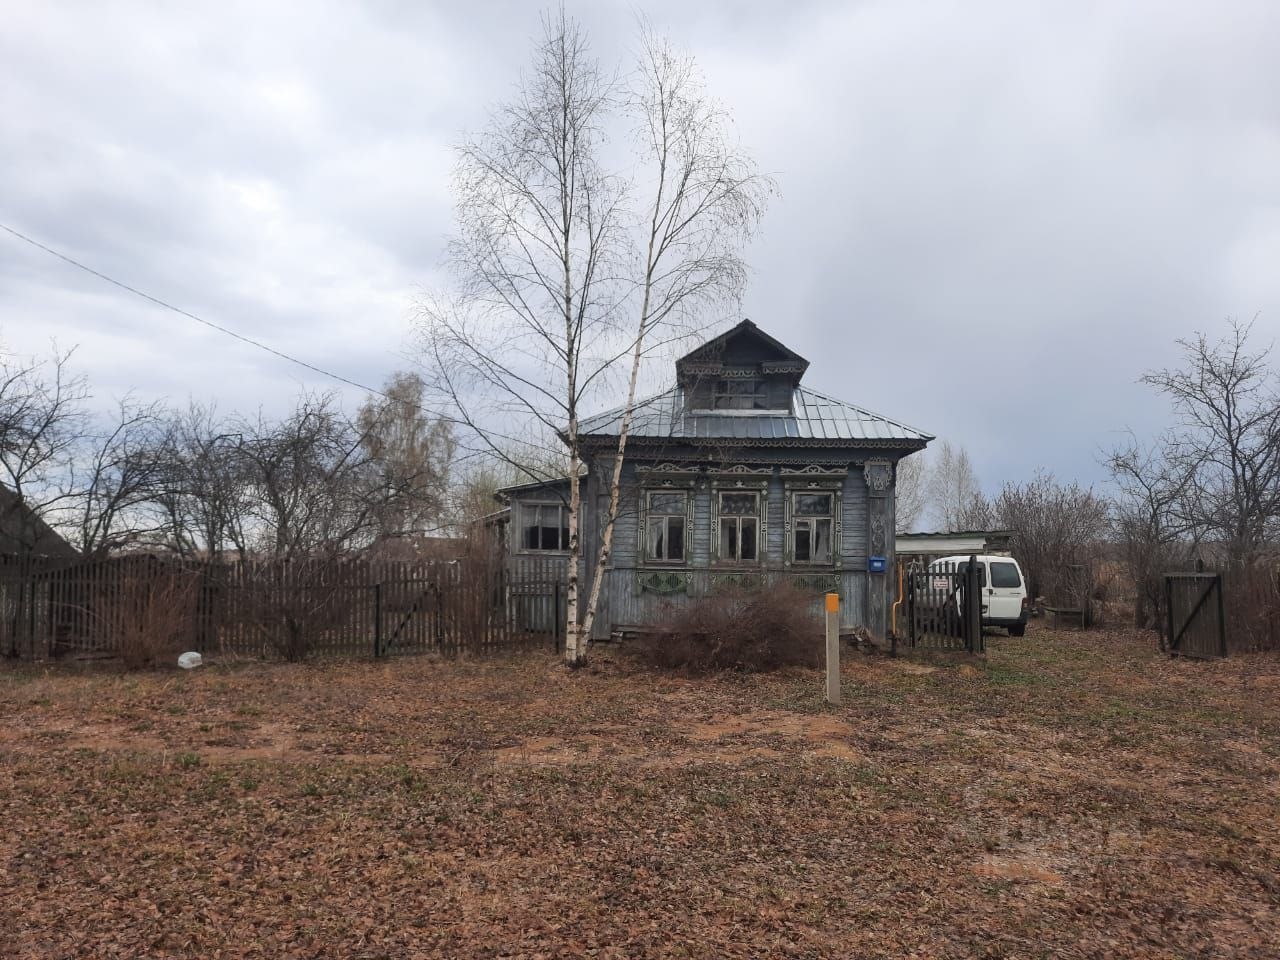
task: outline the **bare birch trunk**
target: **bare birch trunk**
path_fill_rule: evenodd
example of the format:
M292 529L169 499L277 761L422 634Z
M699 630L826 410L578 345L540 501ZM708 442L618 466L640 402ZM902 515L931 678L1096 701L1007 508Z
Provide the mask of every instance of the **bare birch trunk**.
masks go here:
M611 474L609 508L593 573L587 607L583 623L583 631L586 636L590 636L599 604L599 599L611 554L613 537L620 500L620 488L623 465L632 416L642 353L642 339L638 338L633 354L626 404L620 428L617 453Z
M456 182L462 230L452 249L463 283L462 312L432 308L425 322L442 393L490 453L536 480L549 480L503 449L488 421L509 418L515 410L560 436L568 446L569 480L565 653L570 666L584 661L613 548L622 474L642 360L661 330L672 342L675 324L695 320L699 308L737 294L746 273L737 248L752 232L771 184L729 140L725 114L706 97L692 61L645 31L639 88L624 98L591 57L583 30L561 10L544 19L544 35L520 95L497 113L489 131L463 145ZM604 375L631 352L631 371L609 488L609 505L589 589L583 591L582 451L578 406L601 389ZM601 166L606 127L620 104L652 152L656 190L648 214L647 257L633 261L627 178ZM638 292L642 300L633 344L613 342L618 311Z
M577 665L585 661L589 625L579 623L578 610L579 605L580 543L581 490L578 452L575 445L570 454L570 490L568 523L569 547L566 576L566 592L565 659L568 664Z

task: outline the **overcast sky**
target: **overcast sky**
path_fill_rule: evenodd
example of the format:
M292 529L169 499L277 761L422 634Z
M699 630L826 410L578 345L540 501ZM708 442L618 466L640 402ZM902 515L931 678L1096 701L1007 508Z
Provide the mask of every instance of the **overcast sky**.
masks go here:
M1045 468L1092 483L1102 478L1096 455L1127 426L1146 434L1165 422L1165 405L1135 381L1145 369L1175 360L1173 339L1256 315L1260 343L1280 331L1280 2L702 3L572 4L605 62L627 63L638 9L699 59L713 90L735 114L738 134L781 188L748 255L754 273L742 312L813 361L807 383L966 446L987 489ZM539 22L535 3L39 3L0 1L0 221L151 294L360 382L378 384L404 361L415 296L439 284L443 247L453 227L449 177L453 147L513 86ZM215 400L223 410L281 409L301 386L330 386L319 377L125 294L0 232L0 338L11 353L72 346L101 403L132 388L139 396Z

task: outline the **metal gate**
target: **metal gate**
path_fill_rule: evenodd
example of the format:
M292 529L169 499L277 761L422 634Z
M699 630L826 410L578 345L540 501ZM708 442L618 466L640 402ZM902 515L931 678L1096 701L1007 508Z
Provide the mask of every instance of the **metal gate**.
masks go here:
M911 648L922 648L982 652L984 648L981 625L981 594L976 559L972 556L968 562L935 562L926 566L914 566L908 570L906 578L908 641Z
M1173 655L1182 655L1200 658L1226 657L1227 649L1222 580L1221 573L1178 573L1165 575L1166 623L1161 638L1161 649Z

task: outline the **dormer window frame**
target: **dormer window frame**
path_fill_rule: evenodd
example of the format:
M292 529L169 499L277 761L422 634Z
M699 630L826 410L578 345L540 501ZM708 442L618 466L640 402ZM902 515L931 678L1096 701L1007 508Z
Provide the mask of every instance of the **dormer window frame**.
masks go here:
M777 409L769 406L769 384L766 378L758 375L740 376L729 376L719 375L712 382L710 411L723 413L734 412L764 412ZM750 405L740 405L742 401L749 401Z

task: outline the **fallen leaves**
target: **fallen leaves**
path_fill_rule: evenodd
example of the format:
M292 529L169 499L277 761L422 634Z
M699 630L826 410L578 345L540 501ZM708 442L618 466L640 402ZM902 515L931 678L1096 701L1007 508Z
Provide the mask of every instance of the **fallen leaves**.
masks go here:
M910 665L859 655L846 664L844 706L825 707L816 672L689 681L635 670L622 661L571 674L548 657L457 663L408 658L386 663L212 666L190 674L123 675L13 666L0 673L0 948L3 956L348 957L1164 956L1203 953L1266 956L1280 935L1280 841L1273 826L1280 795L1280 665L1260 657L1204 665L1164 660L1138 635L1034 633L1023 641L990 637L988 661Z

